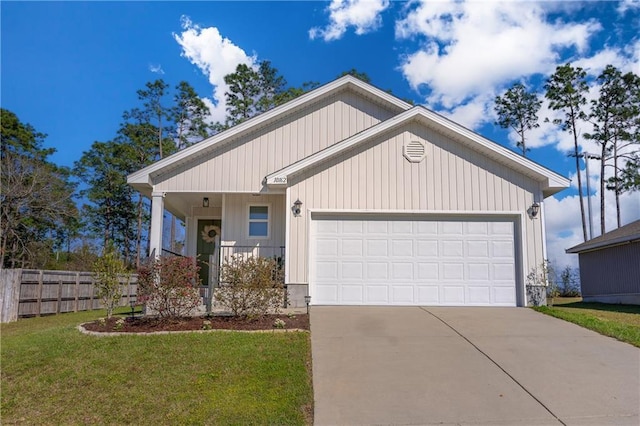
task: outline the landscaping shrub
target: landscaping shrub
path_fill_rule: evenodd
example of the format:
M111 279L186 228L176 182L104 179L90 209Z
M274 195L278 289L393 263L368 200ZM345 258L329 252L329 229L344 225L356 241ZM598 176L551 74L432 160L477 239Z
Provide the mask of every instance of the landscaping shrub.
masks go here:
M138 302L146 305L146 307L164 318L177 318L191 315L200 304L198 266L192 257L160 257L149 262L138 269Z
M579 271L575 268L571 268L570 266L566 266L564 270L560 274L559 279L557 285L558 285L559 295L562 297L579 297L581 294L581 290L579 276Z
M272 258L233 256L225 260L221 268L222 286L215 291L215 300L230 311L235 315L253 318L271 313L279 313L283 303L284 297L283 272L277 260Z
M119 257L112 245L107 245L104 250L103 254L93 263L94 281L94 285L97 290L97 295L101 300L107 311L108 318L111 318L114 308L118 306L121 300L122 294L122 288L119 281L119 276L126 274L127 270L125 264Z

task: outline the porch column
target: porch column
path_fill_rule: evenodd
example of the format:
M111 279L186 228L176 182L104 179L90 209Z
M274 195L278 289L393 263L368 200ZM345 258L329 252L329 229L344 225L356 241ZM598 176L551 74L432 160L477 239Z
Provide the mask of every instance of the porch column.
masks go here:
M164 202L165 192L152 192L151 217L151 226L149 238L150 242L150 251L149 256L155 255L155 257L159 257L162 253L162 234L163 224Z

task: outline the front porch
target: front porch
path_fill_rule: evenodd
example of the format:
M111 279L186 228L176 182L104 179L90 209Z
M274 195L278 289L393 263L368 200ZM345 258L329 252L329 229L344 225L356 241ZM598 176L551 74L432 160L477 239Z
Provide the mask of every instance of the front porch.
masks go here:
M220 278L220 266L233 256L274 258L283 273L285 287L288 278L286 238L287 215L286 194L255 194L152 192L151 197L152 203L151 212L150 255L177 255L197 258L200 268L201 292L207 311L213 309L212 292L223 283ZM164 222L164 210L174 215L184 226L184 240L180 251L170 251L169 225ZM293 307L304 307L304 297L306 288L302 291L296 287L283 302Z

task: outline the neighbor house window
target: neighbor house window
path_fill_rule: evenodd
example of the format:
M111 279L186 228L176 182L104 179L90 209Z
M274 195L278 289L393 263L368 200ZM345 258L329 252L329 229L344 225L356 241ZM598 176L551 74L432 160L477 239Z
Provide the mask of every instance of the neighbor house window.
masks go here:
M265 205L251 205L249 208L249 215L248 234L249 238L269 238L269 206Z

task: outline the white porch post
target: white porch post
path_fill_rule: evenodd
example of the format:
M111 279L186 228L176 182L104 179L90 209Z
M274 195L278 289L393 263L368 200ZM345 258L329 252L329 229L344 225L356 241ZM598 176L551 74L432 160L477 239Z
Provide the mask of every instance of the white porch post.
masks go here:
M162 253L162 234L163 224L164 202L165 192L152 192L151 219L151 226L149 239L150 241L150 256L155 255L155 257L159 257Z

